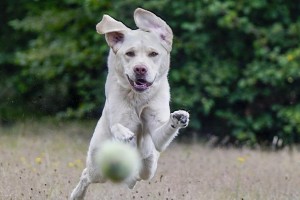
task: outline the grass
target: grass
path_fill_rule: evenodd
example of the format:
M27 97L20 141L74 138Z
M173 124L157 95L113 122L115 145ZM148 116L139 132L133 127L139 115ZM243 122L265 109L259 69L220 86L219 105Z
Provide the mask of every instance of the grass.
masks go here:
M111 199L115 200L122 199L165 199L218 200L247 199L251 200L256 199L266 200L271 199L300 199L300 152L295 150L290 151L284 150L277 152L272 152L244 149L232 149L212 148L198 144L181 144L173 143L161 156L156 175L152 180L140 182L133 190L129 190L125 186L108 183L104 184L94 184L89 187L86 199L90 200L97 199ZM0 199L36 199L40 200L47 199L67 199L71 191L77 183L84 165L86 153L91 135L96 122L39 122L28 122L20 123L8 128L0 128L0 181Z

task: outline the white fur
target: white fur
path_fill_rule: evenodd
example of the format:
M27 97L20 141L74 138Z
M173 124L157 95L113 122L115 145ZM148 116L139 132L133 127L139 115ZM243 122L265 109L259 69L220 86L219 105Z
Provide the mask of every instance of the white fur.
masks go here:
M140 29L134 30L129 29L123 24L106 15L103 18L96 27L98 33L105 34L107 42L111 49L108 59L108 67L109 71L105 87L106 95L106 100L102 115L98 122L91 140L88 152L86 167L83 171L80 181L71 194L71 199L75 200L83 199L87 188L90 183L102 183L106 181L101 174L95 162L95 154L104 141L115 139L125 142L127 142L136 147L140 154L142 161L142 166L139 172L133 177L126 181L129 188L133 188L137 181L149 179L153 177L156 170L159 153L167 147L177 134L179 129L188 126L189 114L185 111L176 111L170 114L169 102L170 98L169 85L167 78L169 68L173 34L169 26L162 20L149 11L138 8L134 14L134 18L137 25ZM145 77L145 81L153 83L149 88L141 92L136 91L130 83L128 77L132 80L137 80L134 70L135 66L143 66L147 71ZM130 51L134 52L134 56L129 56L125 54ZM157 56L150 56L152 52L156 52Z

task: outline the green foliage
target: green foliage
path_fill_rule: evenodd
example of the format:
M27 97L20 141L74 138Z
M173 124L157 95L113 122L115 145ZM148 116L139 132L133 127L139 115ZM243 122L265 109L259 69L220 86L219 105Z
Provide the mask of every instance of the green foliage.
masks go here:
M95 27L105 12L122 21L131 28L135 28L132 17L135 7L141 7L151 10L168 22L172 28L175 36L172 57L171 69L169 77L172 89L172 108L188 109L191 113L191 124L190 129L201 133L200 135L211 134L222 137L230 136L231 141L249 144L271 142L274 136L281 137L286 144L300 142L300 105L299 101L300 85L300 5L292 1L277 0L272 2L261 0L246 1L220 0L185 1L151 1L139 2L131 0L118 1L98 0L59 0L51 1L21 1L18 9L14 10L15 1L3 1L1 8L6 24L1 25L1 40L0 55L1 74L0 109L2 119L17 115L20 116L24 110L66 117L74 117L99 116L104 100L104 85L106 74L106 58L108 49L103 37L96 34ZM8 39L7 34L13 36Z

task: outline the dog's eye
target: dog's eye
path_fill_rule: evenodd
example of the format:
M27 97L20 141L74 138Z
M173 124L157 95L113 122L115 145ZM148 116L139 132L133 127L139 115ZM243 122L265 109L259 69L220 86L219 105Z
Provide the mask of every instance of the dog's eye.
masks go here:
M150 52L148 56L151 57L155 57L159 54L156 52L151 52L151 54Z
M130 57L134 57L135 56L135 52L133 51L129 51L125 53L126 55Z

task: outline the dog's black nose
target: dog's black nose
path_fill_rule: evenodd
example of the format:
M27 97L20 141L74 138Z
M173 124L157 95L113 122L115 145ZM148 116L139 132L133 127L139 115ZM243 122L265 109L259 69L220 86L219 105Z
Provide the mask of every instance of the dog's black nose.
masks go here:
M145 75L147 72L147 68L143 65L139 65L134 67L134 71L136 75Z

